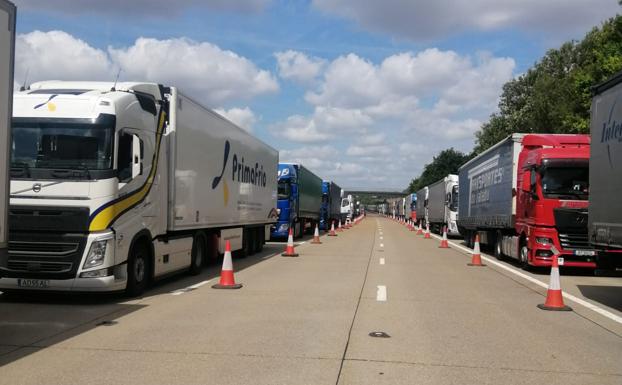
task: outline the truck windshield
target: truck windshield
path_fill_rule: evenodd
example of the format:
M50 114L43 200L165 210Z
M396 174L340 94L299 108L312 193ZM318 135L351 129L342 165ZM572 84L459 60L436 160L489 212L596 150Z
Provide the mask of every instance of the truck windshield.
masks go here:
M544 198L570 199L587 200L589 191L589 168L587 162L569 167L545 167L542 176L542 187Z
M12 127L11 177L39 178L54 177L63 178L67 177L76 178L96 178L102 175L92 175L102 170L112 172L112 160L114 133L114 116L111 124L110 119L98 119L94 124L90 120L87 124L83 119L77 120L31 120L15 119ZM69 174L69 170L76 171Z
M458 199L459 197L458 186L453 186L452 189L450 202L449 209L452 211L457 211L458 209Z
M284 199L288 199L290 195L290 185L288 181L279 181L278 184L278 198L279 200Z

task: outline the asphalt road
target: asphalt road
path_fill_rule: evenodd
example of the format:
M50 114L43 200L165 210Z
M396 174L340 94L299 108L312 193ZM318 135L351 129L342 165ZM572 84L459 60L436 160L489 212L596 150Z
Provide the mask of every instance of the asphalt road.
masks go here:
M370 216L354 227L334 237L323 236L321 245L304 244L297 246L298 258L280 257L284 245L270 243L260 255L234 260L237 281L245 286L239 290L215 290L210 287L217 279L220 267L214 262L200 276L179 276L157 283L144 297L130 300L117 296L0 296L0 384L391 384L622 384L622 335L621 278L592 276L579 272L562 272L562 288L578 301L567 300L574 312L545 312L535 306L544 301L548 274L524 274L510 262L486 261L487 267L476 268L465 265L470 259L458 241L449 249L438 249L438 239L426 240L389 219ZM385 333L383 338L368 335L373 332Z

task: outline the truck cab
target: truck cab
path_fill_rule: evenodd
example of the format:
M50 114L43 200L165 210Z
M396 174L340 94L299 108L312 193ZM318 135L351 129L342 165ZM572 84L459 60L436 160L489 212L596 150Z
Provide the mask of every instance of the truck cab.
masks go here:
M347 195L346 197L342 198L341 203L341 211L342 217L352 220L354 208L354 204L352 195Z
M516 209L516 232L523 235L519 247L520 258L537 266L550 264L552 255L551 245L560 251L566 265L594 268L597 252L589 245L587 228L588 214L590 136L581 135L526 135L523 140L523 148L518 158L517 181L521 184L517 192Z
M290 227L292 226L295 238L300 233L300 229L294 228L297 221L297 198L298 194L297 171L294 165L290 164L279 164L278 172L277 205L278 220L271 232L271 237L276 238L284 238L288 236Z

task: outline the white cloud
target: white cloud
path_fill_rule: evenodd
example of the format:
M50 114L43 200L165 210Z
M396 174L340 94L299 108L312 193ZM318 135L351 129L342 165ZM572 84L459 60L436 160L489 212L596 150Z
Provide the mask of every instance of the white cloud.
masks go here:
M178 15L187 9L196 8L203 8L220 11L249 12L253 13L263 11L273 0L178 0L174 1L166 0L109 0L105 1L93 0L66 0L60 1L38 0L13 0L20 10L52 11L57 13L78 14L86 13L101 14L116 14L125 17L139 15L157 17L165 19L171 15Z
M250 108L247 107L243 108L232 108L228 110L224 109L214 109L217 113L223 116L239 126L248 132L253 132L253 127L257 120L256 116Z
M27 34L16 35L15 66L15 81L22 84L28 71L28 83L39 80L82 80L86 79L93 80L113 80L114 76L110 59L104 51L91 47L85 42L61 31L52 31L48 32L34 31Z
M331 177L339 178L348 186L376 183L404 189L408 183L437 152L450 147L469 152L473 144L473 134L496 107L503 84L512 78L515 65L514 59L494 56L484 52L473 57L432 48L417 53L405 52L387 57L378 64L354 54L340 56L328 64L319 84L305 94L305 100L315 109L308 116L296 115L275 126L271 132L294 142L327 142L345 149L342 153L323 159L323 172ZM302 159L319 166L319 158L308 157Z
M536 0L439 0L435 1L417 0L313 0L313 5L324 12L341 16L354 21L368 29L415 40L426 40L445 37L467 31L491 31L503 29L521 29L527 32L545 33L568 39L584 33L590 28L605 19L614 16L619 10L619 6L615 0L550 0L546 1Z
M279 87L273 75L267 71L257 68L250 60L206 42L197 42L187 39L174 39L162 40L139 38L130 47L109 48L107 52L93 47L81 40L61 31L36 31L16 36L16 51L15 78L18 83L23 81L27 70L29 83L39 80L92 80L113 81L117 71L121 68L121 80L150 81L177 86L185 93L212 107L229 101L246 99L278 91Z
M364 133L367 126L372 123L373 119L359 110L355 110L318 106L311 116L295 115L288 117L285 121L271 125L270 130L275 137L284 137L289 140L295 142L307 143L320 142L333 138L338 138L347 135Z
M326 64L326 60L315 57L310 57L301 52L290 50L275 53L279 74L283 79L289 79L302 84L309 83L315 80L321 72Z
M124 48L109 48L109 53L114 62L122 68L124 78L141 79L178 85L188 93L210 104L220 104L227 101L243 99L278 91L278 83L268 71L258 69L250 60L206 42L196 42L185 38L161 40L146 38L138 38L132 46Z

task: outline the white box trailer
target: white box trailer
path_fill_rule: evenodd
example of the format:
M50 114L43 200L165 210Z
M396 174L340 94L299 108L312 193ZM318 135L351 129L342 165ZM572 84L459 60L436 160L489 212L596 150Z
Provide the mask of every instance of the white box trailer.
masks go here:
M431 229L437 233L441 233L444 226L448 227L447 228L448 235L455 236L460 236L456 222L458 207L458 175L450 174L444 178L428 186L428 195L427 214Z
M589 183L590 189L588 222L590 243L603 252L598 261L600 268L622 268L622 201L620 197L622 186L622 103L618 103L622 97L622 71L594 89L594 93L591 109L591 147L589 169Z
M9 176L10 128L12 105L12 98L14 83L14 53L16 8L11 2L4 0L0 0L0 52L2 52L0 59L0 173L0 260L4 260L7 258L8 234L8 227L7 222L9 199Z
M128 83L68 82L53 81L33 84L30 88L15 95L14 104L10 231L9 257L0 261L0 269L6 278L0 279L0 289L100 291L126 290L132 294L140 293L152 279L180 271L199 272L204 261L223 251L224 243L229 240L233 250L245 255L260 251L276 218L278 152L216 113L202 106L172 87L149 83Z

